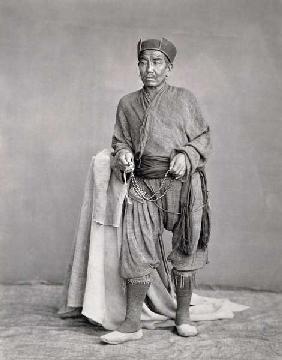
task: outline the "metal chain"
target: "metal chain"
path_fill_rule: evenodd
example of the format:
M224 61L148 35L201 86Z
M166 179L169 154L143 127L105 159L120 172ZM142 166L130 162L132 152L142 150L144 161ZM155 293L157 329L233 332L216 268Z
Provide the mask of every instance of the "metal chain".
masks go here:
M157 196L157 194L160 194L165 184L165 182L168 176L169 170L168 170L165 175L161 182L161 185L158 190L154 191L151 186L145 183L145 184L152 193L152 196L148 197L146 197L147 194L145 190L144 190L139 186L138 182L135 177L133 170L130 175L129 182L132 183L134 190L139 197L146 201L154 202L157 207L161 210L165 212L170 213L177 215L179 215L182 213L167 211L169 210L163 208L157 204L157 201L163 198L167 193L171 187L172 185L173 179L171 178L169 179L169 183L168 185L160 196ZM192 211L192 212L196 212L207 206L209 206L209 201L205 202L207 203L204 203L200 206Z
M139 197L146 201L156 202L157 201L164 197L172 185L173 179L169 179L169 184L164 190L165 182L168 176L169 170L168 170L165 175L161 182L161 184L158 190L153 190L149 185L145 183L145 184L152 193L153 194L149 197L145 195L147 195L146 191L141 188L138 183L133 172L131 172L130 178L130 182L131 182L135 192L136 192Z

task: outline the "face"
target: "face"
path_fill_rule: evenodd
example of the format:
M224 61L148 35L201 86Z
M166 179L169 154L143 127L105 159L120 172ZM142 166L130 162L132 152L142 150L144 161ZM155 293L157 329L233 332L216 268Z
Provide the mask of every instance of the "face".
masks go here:
M141 79L145 87L157 87L161 85L165 80L171 70L172 66L169 62L166 57L162 52L155 50L144 50L140 56L138 64Z

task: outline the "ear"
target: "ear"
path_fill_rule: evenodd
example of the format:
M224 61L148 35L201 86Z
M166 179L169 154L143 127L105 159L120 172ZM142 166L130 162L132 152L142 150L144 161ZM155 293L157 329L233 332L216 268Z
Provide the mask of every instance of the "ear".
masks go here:
M169 62L167 62L167 71L166 76L168 76L170 72L171 72L173 68L173 64L172 64Z

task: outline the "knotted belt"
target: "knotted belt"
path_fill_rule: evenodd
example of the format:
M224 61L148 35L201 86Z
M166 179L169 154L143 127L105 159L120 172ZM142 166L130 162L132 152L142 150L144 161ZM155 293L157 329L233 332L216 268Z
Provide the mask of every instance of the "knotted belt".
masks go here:
M186 179L183 183L180 196L180 214L179 219L174 228L173 242L181 254L188 255L192 255L195 247L195 242L198 242L197 249L205 249L208 244L210 236L210 211L208 201L208 196L206 174L204 168L197 168L195 171L199 173L201 182L201 188L203 196L203 207L201 225L200 239L193 239L192 214L192 173L188 174ZM143 156L139 160L135 160L135 168L134 172L137 177L148 179L154 179L163 178L169 169L170 163L170 158L159 156Z

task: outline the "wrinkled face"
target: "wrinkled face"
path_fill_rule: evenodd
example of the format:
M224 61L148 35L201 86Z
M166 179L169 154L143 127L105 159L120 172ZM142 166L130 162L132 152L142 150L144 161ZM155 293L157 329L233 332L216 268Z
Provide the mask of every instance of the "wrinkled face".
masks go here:
M166 57L162 52L155 50L145 50L140 54L138 65L141 79L144 85L148 87L157 87L161 85L165 80L171 70L172 66Z

